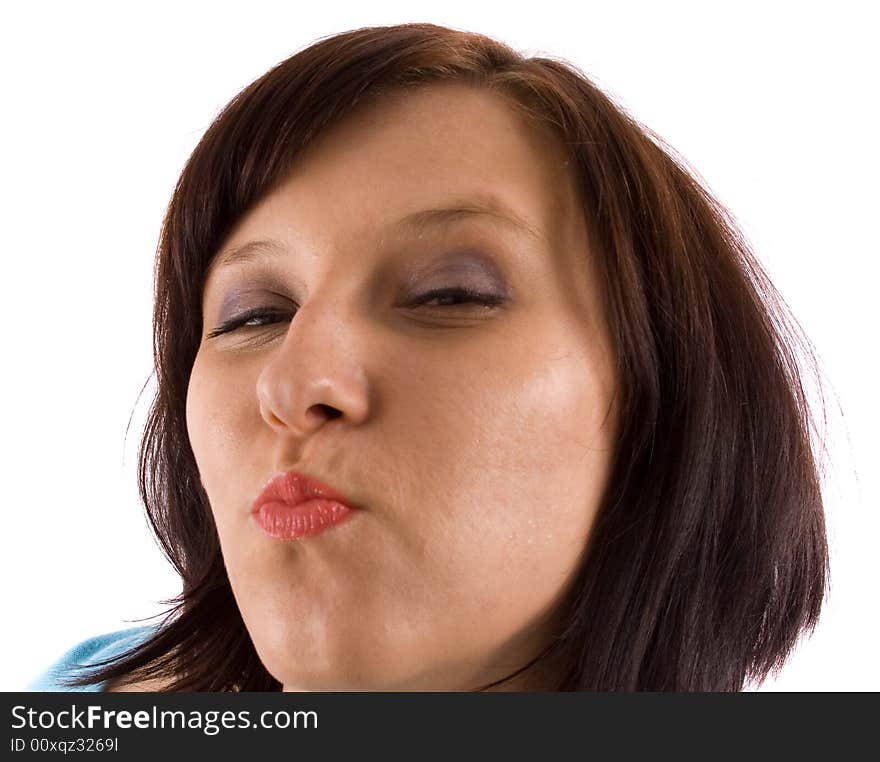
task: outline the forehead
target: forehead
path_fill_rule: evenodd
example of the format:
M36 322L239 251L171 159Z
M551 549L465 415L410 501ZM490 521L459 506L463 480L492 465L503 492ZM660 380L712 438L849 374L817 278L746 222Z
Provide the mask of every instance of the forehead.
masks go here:
M256 236L284 239L304 236L310 241L333 239L335 244L346 245L382 236L394 222L425 210L454 204L497 207L547 238L553 246L565 245L582 236L581 216L569 157L561 140L547 129L530 123L505 97L497 93L465 85L444 83L385 95L361 105L311 143L282 183L242 219L223 248L239 245Z

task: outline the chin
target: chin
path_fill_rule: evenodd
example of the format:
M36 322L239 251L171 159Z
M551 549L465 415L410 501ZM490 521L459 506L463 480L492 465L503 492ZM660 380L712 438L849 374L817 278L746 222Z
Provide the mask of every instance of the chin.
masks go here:
M294 632L284 627L273 628L271 632L262 631L251 635L259 658L269 673L289 691L332 692L393 690L394 677L387 672L388 664L399 663L399 657L392 660L393 649L384 647L380 650L364 647L365 638L354 639L353 634L359 631L355 626L345 629L349 637L329 636L324 628L311 627L302 621Z

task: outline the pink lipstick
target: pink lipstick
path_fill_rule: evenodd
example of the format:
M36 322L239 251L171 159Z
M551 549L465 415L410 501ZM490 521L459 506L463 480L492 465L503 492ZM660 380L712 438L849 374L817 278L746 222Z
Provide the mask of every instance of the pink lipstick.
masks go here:
M251 512L257 525L271 537L284 540L298 539L316 534L347 519L356 507L342 495L326 485L295 471L291 471L274 476L265 486L253 503Z

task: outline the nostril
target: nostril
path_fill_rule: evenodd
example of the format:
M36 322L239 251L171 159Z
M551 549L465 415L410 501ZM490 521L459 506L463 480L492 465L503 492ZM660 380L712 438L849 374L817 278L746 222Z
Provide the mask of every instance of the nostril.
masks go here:
M320 404L316 407L320 408L321 412L325 414L327 418L331 420L341 416L343 414L339 410L331 406L324 404Z

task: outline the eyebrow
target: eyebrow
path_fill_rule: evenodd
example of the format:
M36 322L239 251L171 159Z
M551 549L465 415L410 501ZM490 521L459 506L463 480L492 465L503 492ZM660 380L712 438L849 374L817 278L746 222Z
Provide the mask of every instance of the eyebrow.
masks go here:
M482 200L470 199L410 213L388 227L386 235L397 236L408 234L418 235L432 228L444 228L468 219L487 219L517 230L538 241L542 241L544 237L539 231L520 216L490 199ZM232 265L260 259L264 256L282 253L286 250L284 245L274 239L260 239L247 242L218 254L209 267L209 272Z

